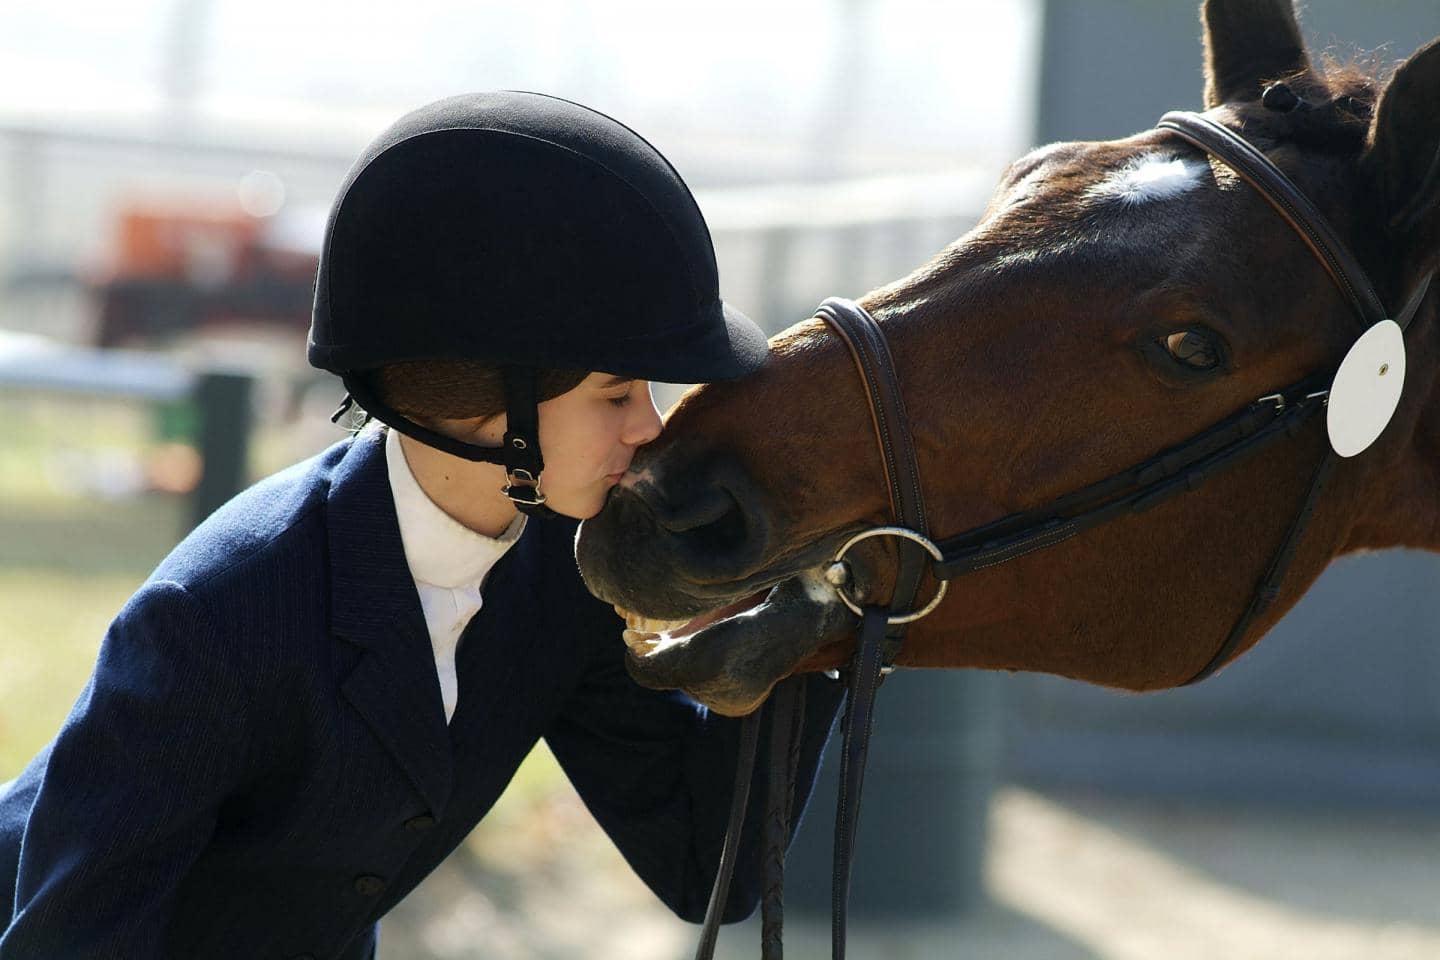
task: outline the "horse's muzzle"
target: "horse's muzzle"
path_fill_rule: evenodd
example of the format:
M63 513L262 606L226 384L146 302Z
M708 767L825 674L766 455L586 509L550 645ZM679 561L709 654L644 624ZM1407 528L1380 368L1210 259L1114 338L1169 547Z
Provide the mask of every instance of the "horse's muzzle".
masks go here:
M770 526L756 490L738 465L711 465L692 482L646 480L614 489L602 513L582 523L575 550L585 582L592 592L609 602L653 616L668 618L693 616L739 598L736 590L761 563L770 540ZM644 472L653 477L656 469L652 466Z

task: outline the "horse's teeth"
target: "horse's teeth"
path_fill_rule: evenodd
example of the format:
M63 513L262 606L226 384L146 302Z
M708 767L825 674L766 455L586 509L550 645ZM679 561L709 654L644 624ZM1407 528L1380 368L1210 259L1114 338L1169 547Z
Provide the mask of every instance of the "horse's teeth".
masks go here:
M651 633L660 633L684 626L689 620L668 620L647 618L627 611L623 614L627 627L633 630Z
M627 628L623 633L624 641L629 648L638 654L648 653L656 644L660 638L654 634L645 633Z

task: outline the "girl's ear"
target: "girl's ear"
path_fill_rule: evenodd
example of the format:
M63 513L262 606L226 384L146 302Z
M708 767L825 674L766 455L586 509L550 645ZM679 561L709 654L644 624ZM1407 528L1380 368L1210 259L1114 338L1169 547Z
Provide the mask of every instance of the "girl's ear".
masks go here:
M1406 283L1413 283L1420 273L1440 267L1440 38L1421 48L1398 68L1382 94L1371 126L1362 168L1382 206L1380 222L1386 226L1392 247L1403 256Z
M1227 102L1257 100L1261 97L1263 83L1309 69L1309 61L1291 0L1204 0L1202 12L1205 58L1205 108L1209 109Z

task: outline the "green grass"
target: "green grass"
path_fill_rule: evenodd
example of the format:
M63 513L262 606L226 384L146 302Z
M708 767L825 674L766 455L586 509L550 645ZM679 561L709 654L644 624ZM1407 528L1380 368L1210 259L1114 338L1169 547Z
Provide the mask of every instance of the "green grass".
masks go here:
M144 576L124 573L78 574L55 570L0 568L0 731L0 782L16 775L39 748L52 739L84 685L109 622Z

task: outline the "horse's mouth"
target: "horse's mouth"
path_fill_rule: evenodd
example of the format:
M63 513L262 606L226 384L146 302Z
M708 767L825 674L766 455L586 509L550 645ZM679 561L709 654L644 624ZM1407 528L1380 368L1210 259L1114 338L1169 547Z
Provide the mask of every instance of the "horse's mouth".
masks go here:
M657 650L668 646L688 644L702 631L719 622L747 613L752 613L767 600L776 588L772 587L730 604L707 611L689 620L666 620L647 618L617 605L614 610L627 621L623 637L628 648L638 656L643 657Z
M750 712L761 704L775 683L789 675L800 661L827 643L840 638L851 624L848 612L819 571L804 571L769 588L685 620L655 620L616 606L616 611L627 621L623 636L628 649L627 667L632 677L643 686L658 689L681 688L719 713L736 717Z

